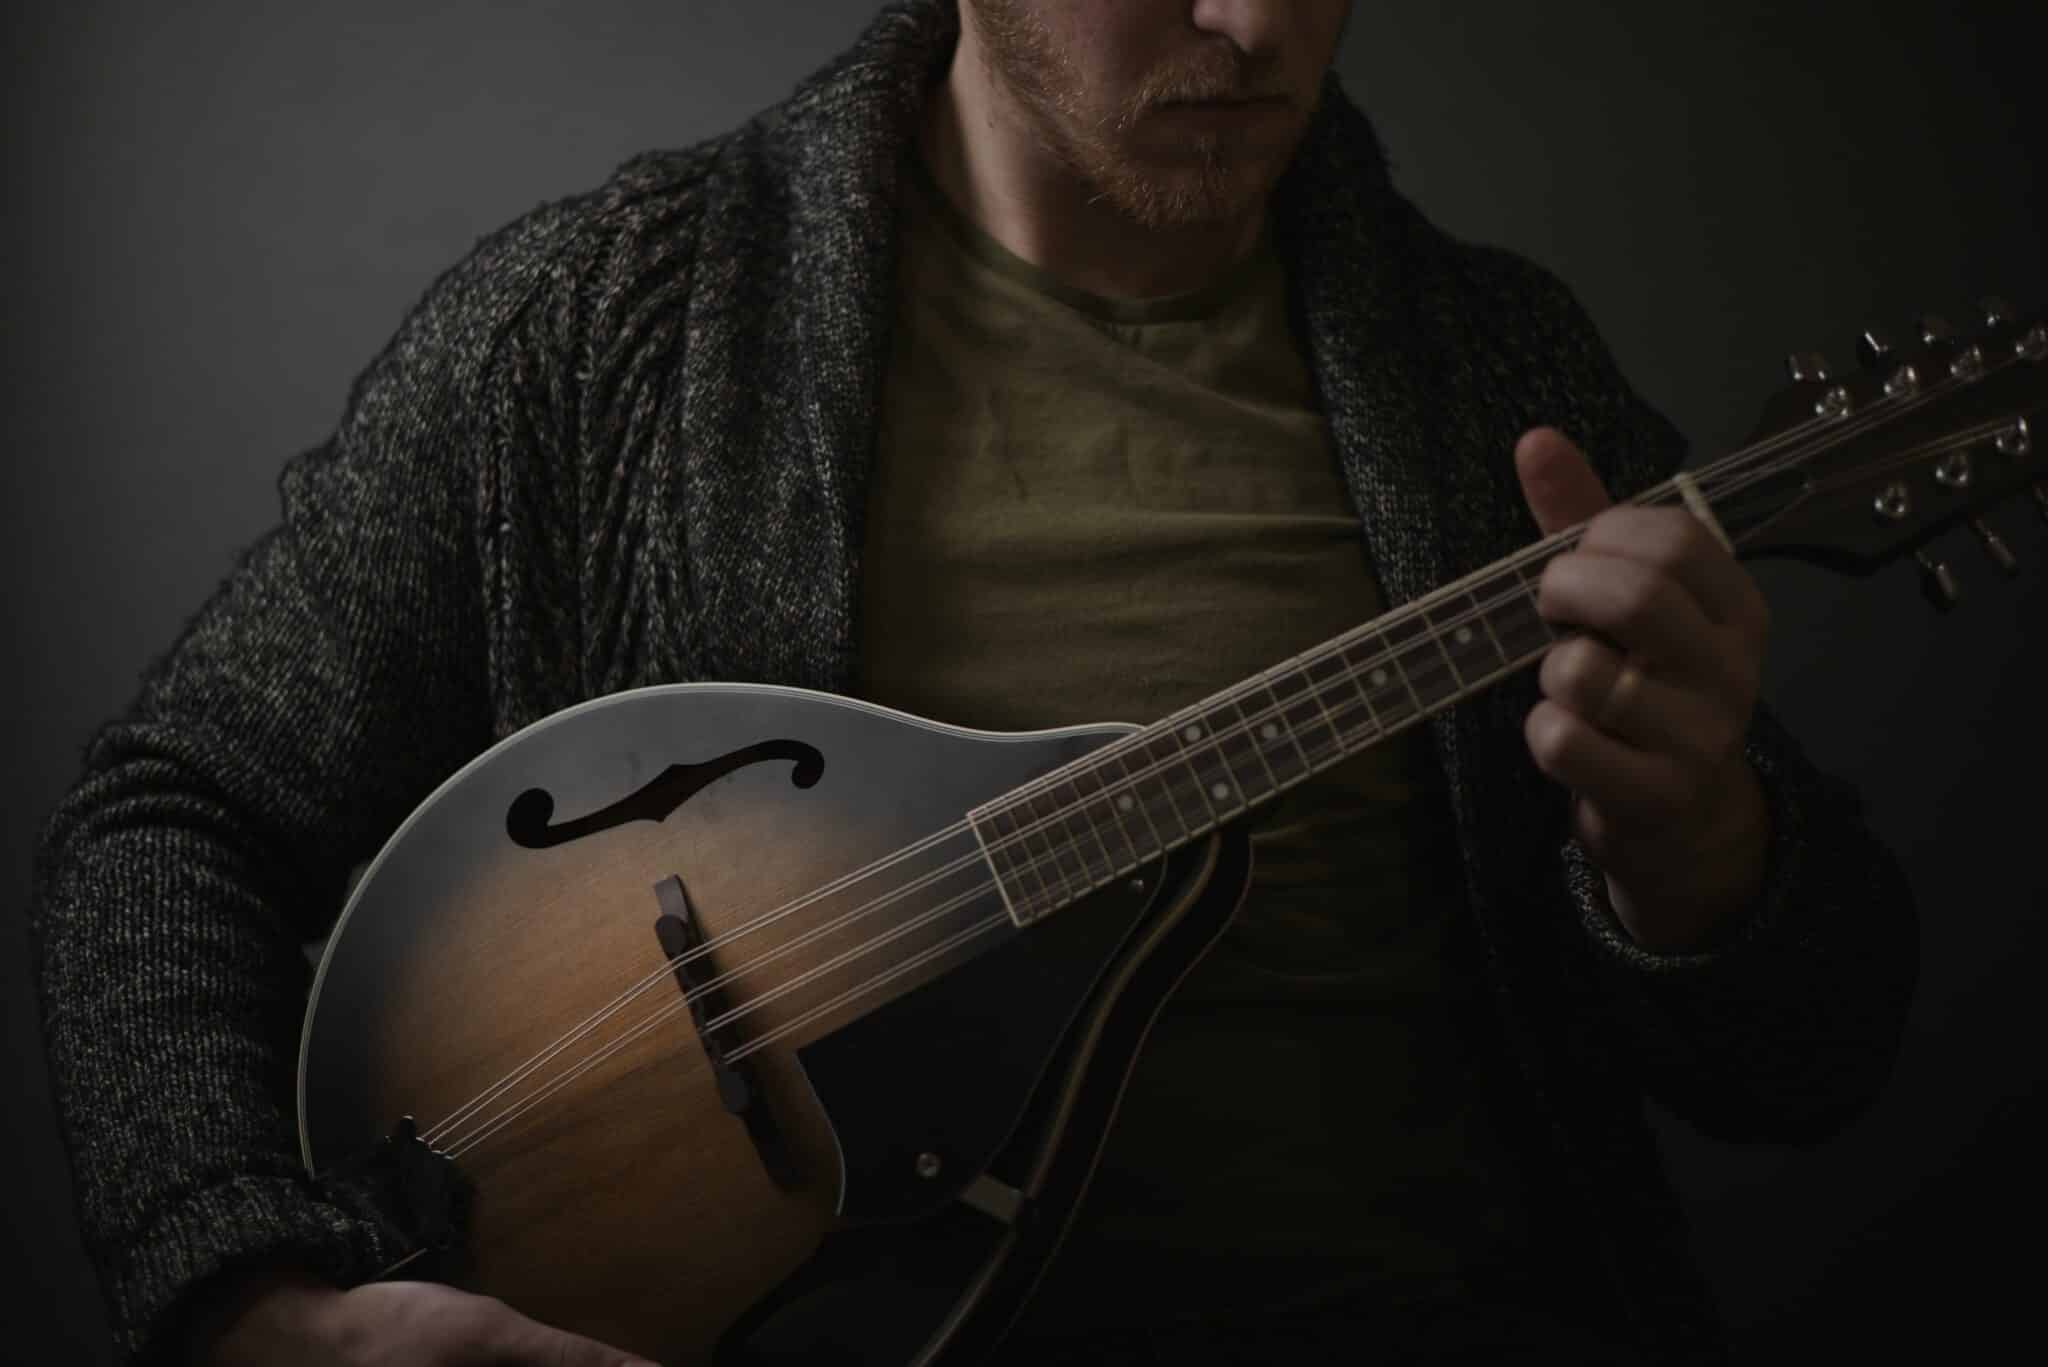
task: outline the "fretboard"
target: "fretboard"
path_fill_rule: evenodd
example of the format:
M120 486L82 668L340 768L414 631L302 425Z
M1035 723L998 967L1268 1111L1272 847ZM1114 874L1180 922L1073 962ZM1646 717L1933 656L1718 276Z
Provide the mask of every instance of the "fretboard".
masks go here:
M1544 563L1568 547L1562 543L1511 558L1264 671L1089 754L967 814L1014 922L1025 926L1275 798L1307 779L1540 657L1560 633L1536 613L1536 588Z
M1544 565L1577 544L1583 525L1553 536L1035 779L967 813L967 820L1014 922L1025 926L1261 806L1305 780L1540 658L1561 634L1536 612L1536 590ZM1920 345L1899 349L1873 339L1862 373L1832 380L1808 357L1783 406L1792 417L1749 446L1633 496L1635 504L1682 502L1725 547L1869 569L2027 486L2048 507L2029 424L2048 420L2041 366L2048 361L2048 320L2014 320L1994 301L1975 340L1965 342L1928 323Z

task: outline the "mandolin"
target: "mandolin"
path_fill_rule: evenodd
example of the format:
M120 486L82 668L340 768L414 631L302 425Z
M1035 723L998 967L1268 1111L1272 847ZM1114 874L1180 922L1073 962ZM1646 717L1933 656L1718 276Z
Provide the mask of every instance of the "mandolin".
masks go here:
M1154 1014L1237 912L1252 870L1243 816L1302 781L1537 660L1561 634L1535 612L1542 566L1577 540L1576 528L1554 535L1160 720L1002 734L960 728L825 691L707 681L635 689L571 706L506 738L446 780L391 836L351 894L320 960L305 1020L297 1080L302 1154L309 1172L366 1181L418 1246L384 1274L431 1275L495 1297L536 1318L672 1364L791 1355L919 1365L984 1357L1019 1315L1076 1209ZM1739 556L1788 555L1856 574L1913 553L1940 594L1954 586L1927 543L1967 520L2005 569L2014 563L1981 514L2028 487L2048 517L2048 477L2029 435L2048 396L2048 323L1993 304L1969 332L1926 320L1903 345L1868 332L1849 376L1802 355L1749 445L1632 499L1687 507Z

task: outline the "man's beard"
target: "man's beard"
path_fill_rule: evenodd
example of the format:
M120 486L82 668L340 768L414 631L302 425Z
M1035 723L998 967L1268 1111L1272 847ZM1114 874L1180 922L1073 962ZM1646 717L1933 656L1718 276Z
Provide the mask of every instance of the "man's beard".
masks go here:
M1207 49L1198 65L1152 74L1122 107L1105 116L1083 107L1080 76L1038 16L1014 0L981 0L975 6L985 62L993 79L1008 88L1032 116L1041 145L1105 202L1142 227L1156 230L1224 223L1244 218L1264 198L1278 170L1240 139L1205 132L1190 139L1172 165L1144 164L1119 144L1146 110L1165 100L1206 97L1225 92L1241 94L1253 88L1242 63L1220 48Z

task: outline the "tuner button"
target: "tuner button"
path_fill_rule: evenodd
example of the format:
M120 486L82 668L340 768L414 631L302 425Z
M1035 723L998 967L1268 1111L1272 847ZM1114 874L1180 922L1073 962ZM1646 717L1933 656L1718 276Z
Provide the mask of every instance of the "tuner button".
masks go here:
M2011 317L2011 307L2004 298L1995 295L1985 297L1979 301L1979 307L1986 327L1995 327Z
M1793 353L1787 357L1787 366L1791 379L1796 382L1823 381L1829 379L1829 369L1823 356L1818 353L1808 352L1804 353Z
M1922 342L1930 345L1950 338L1953 334L1953 330L1946 320L1936 315L1925 315L1919 321L1919 333Z
M1915 552L1915 558L1923 570L1923 590L1937 609L1945 612L1954 606L1959 599L1959 589L1953 575L1945 563L1931 559L1925 552Z
M1895 349L1895 341L1890 331L1875 326L1866 329L1856 344L1856 352L1860 363L1867 368L1874 368L1887 359Z
M1987 554L2002 571L2009 575L2017 574L2018 566L2016 558L1998 535L1980 519L1972 519L1970 524Z

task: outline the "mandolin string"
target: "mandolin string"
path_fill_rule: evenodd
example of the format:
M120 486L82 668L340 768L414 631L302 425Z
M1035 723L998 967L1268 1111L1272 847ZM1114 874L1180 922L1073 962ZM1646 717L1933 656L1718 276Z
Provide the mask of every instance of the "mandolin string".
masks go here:
M1766 441L1742 449L1692 474L1697 487L1720 501L1876 426L1892 423L1919 406L1946 396L1946 392L1919 388L1898 396L1888 396L1874 405L1837 416L1818 415ZM1584 531L1581 525L1565 530L1417 599L1400 612L1352 629L1219 694L1198 701L1145 729L1149 732L1168 730L1166 723L1200 716L1227 702L1236 705L1241 697L1271 675L1310 655L1334 649L1340 652L1357 639L1402 623L1475 582L1518 568ZM1043 793L1071 777L1070 772L1112 753L1127 753L1135 746L1129 736L1031 780L997 801L1020 800ZM1445 626L1462 625L1483 616L1484 610L1517 596L1511 592L1446 620ZM1638 493L1629 503L1659 502L1678 489L1675 479ZM2013 356L1984 362L1981 378L2028 358L2016 350ZM1894 468L1943 447L1929 445L1897 457L1879 468ZM1991 421L1959 443L1964 446L2004 429L2007 424ZM1363 670L1393 661L1391 650L1358 667ZM1809 429L1820 429L1821 440L1808 442ZM1020 836L1038 828L1026 826Z
M445 1134L451 1125L459 1123L480 1105L486 1104L496 1095L519 1081L586 1034L667 975L669 970L665 968L648 974L641 984L624 992L610 1004L550 1048L545 1050L521 1069L436 1126L432 1134L436 1137ZM841 926L858 917L900 899L904 895L917 889L918 883L897 890L886 897L845 914L836 920L768 954L741 964L711 982L702 985L695 991L700 992L712 990L740 974L756 970L760 965L795 949L804 943ZM675 959L675 965L686 962L691 958L711 951L749 931L760 928L796 910L833 889L828 887L797 903L768 914L750 919L747 923L715 941L696 947ZM1762 464L1770 453L1768 448L1775 444L1791 445L1793 437L1805 435L1796 429L1776 442L1763 444L1735 454L1700 474L1710 478L1741 462L1751 465ZM965 827L963 822L935 834L919 844L898 852L891 858L837 880L841 886L878 871L898 859L909 857L935 842L963 832ZM1501 566L1513 567L1518 564L1525 564L1567 540L1576 529L1571 529L1527 548L1519 555L1500 562ZM963 867L970 867L978 861L976 850L955 863L926 876L920 883L926 883ZM1479 605L1479 612L1464 612L1456 621L1470 620L1488 607L1518 595L1525 590L1519 583L1515 591L1481 604L1475 595L1474 602ZM1629 501L1638 503L1665 497L1674 489L1676 485L1667 485L1648 490ZM1355 669L1340 670L1339 678L1354 683L1362 673L1374 667L1376 660L1369 659ZM1237 729L1241 733L1273 714L1266 709L1262 707L1247 717L1243 727ZM1415 615L1432 604L1440 595L1432 595L1411 605L1404 616ZM1434 679L1447 666L1438 666L1433 659L1425 677ZM1312 692L1314 699L1327 716L1327 709L1322 706L1322 688L1319 684ZM1124 782L1131 783L1148 776L1146 769L1142 769ZM1346 751L1340 743L1330 758L1341 758ZM1042 857L1033 855L1032 864L1025 866L1036 871L1036 864L1044 862ZM1368 624L1383 630L1394 622L1383 619L1382 623ZM1320 761L1309 761L1306 751L1302 751L1304 760L1313 769ZM1421 714L1412 714L1402 725L1411 724ZM1342 735L1332 719L1331 723L1333 735ZM1444 592L1456 591L1459 585L1446 585ZM1034 827L1020 832L1018 838L1033 833ZM1163 770L1164 766L1147 766L1154 771ZM1123 784L1105 786L1108 792ZM1097 758L1100 752L1094 752L1088 758ZM1301 749L1298 738L1295 738L1297 751ZM528 1107L519 1105L517 1111L522 1112ZM1393 659L1390 653L1383 657L1386 661ZM1057 867L1057 850L1052 857ZM685 996L684 1002L692 1001L692 996ZM1287 661L1283 663L1274 670L1284 668ZM1152 818L1148 812L1146 818L1149 824ZM662 1013L662 1016L672 1015L673 1011ZM595 1062L607 1055L600 1054ZM661 1017L648 1025L657 1024ZM1493 567L1496 573L1500 567ZM1394 621L1402 620L1398 616ZM1815 425L1810 422L1805 426ZM1061 876L1064 883L1064 872Z
M999 911L942 941L863 980L859 985L824 1003L726 1056L728 1063L737 1063L756 1050L843 1006L847 1001L875 990L930 961L953 951L965 942L1000 926L1008 917ZM445 1150L451 1158L459 1158L495 1136L565 1086L646 1035L685 1008L677 1005L665 1008L622 1037L617 1037L604 1051L558 1079L528 1104L501 1115L484 1129Z
M1795 426L1771 440L1744 449L1698 472L1693 478L1703 483L1717 478L1720 482L1716 494L1724 499L1729 491L1746 487L1790 465L1796 459L1816 449L1835 444L1849 436L1880 421L1895 421L1898 414L1879 408L1861 410L1853 415L1822 416ZM858 907L763 956L745 962L685 995L683 1001L660 1013L629 1037L636 1038L685 1006L703 992L713 990L741 974L757 970L761 965L792 951L817 938L902 898L935 880L977 862L978 849L950 865L941 868L862 907ZM863 870L856 870L806 898L763 916L756 917L717 940L695 947L673 961L676 965L730 942L746 932L760 928L793 912L835 889L872 875L893 863L911 857L938 842L962 833L966 823L957 823ZM958 906L960 898L918 918L907 927L903 927L844 952L837 958L817 967L767 994L751 1000L749 1004L706 1024L707 1033L728 1024L772 999L799 989L809 982L867 951L892 941L902 934ZM545 1062L594 1028L668 974L668 967L648 975L642 984L625 992L610 1005L585 1022L583 1026L529 1063L527 1067L494 1088L436 1127L437 1132L445 1131L448 1125L459 1121L480 1104L488 1104L488 1100L507 1085L515 1085L520 1078ZM1484 574L1499 574L1503 568L1519 568L1554 547L1551 543L1562 544L1581 528L1574 528L1526 548L1522 552L1480 572ZM811 1013L750 1044L748 1050L767 1042L821 1014L837 1008L852 997L880 985L881 979L870 979L867 984L822 1004ZM1487 608L1526 592L1526 586L1519 583L1515 590L1482 604L1475 594L1472 601L1479 606L1476 611L1461 612L1458 617L1446 621L1445 626L1461 623L1483 615ZM1225 729L1220 735L1247 734L1253 726L1277 713L1280 708L1261 708L1245 716L1243 725ZM478 1142L506 1122L522 1114L556 1088L551 1086L547 1092L505 1114L485 1134L469 1137L464 1146ZM1195 710L1206 712L1225 702L1235 705L1242 716L1245 712L1239 690L1227 690L1220 698L1197 704ZM1638 495L1628 502L1639 503L1666 499L1676 488L1675 482L1668 482ZM1458 590L1459 584L1446 585L1439 593L1409 605L1407 616L1415 615L1440 598ZM1832 439L1798 449L1807 441L1808 429L1824 426L1830 433ZM1005 841L1022 839L1035 831L1042 833L1051 820L1064 820L1064 813L1026 828L1013 837L1005 837ZM1340 674L1355 684L1358 677L1376 664L1370 659L1355 669L1340 670ZM1104 784L1103 792L1112 792L1148 775L1142 768L1138 773L1114 784ZM612 1049L601 1053L561 1081L565 1084L616 1050ZM1975 437L1966 437L1925 449L1953 449L1971 444ZM1910 407L1929 400L1927 392L1922 390L1908 397L1902 406ZM1042 789L1064 780L1054 772L1033 782ZM1312 771L1319 762L1310 760L1307 751L1302 748L1298 737L1289 736ZM1065 886L1065 872L1059 868L1058 851L1054 848L1051 861ZM1036 872L1039 864L1046 862L1044 857L1033 854L1026 867ZM1322 705L1322 687L1318 685L1309 691L1321 709ZM1891 463L1902 464L1920 458L1921 452L1897 458ZM988 883L966 894L970 899L992 888L994 884ZM1438 666L1432 659L1428 677L1433 678L1449 666ZM1988 435L2001 429L2003 424L1986 424L1980 435ZM1383 631L1403 618L1367 625ZM1181 761L1177 758L1164 765L1148 766L1154 773ZM1103 751L1096 751L1083 758L1090 761L1101 759ZM1422 714L1411 714L1401 725L1412 724ZM1338 758L1349 752L1341 743L1335 749ZM1089 873L1089 860L1082 860L1084 874ZM1332 735L1340 734L1332 719ZM1262 686L1263 674L1252 681ZM1393 652L1388 652L1382 659L1391 661ZM1266 674L1285 668L1284 662ZM1034 784L1026 784L1021 792L1032 788ZM1330 643L1326 643L1315 650L1327 649ZM1103 853L1108 856L1107 844L1103 844ZM1517 668L1518 664L1509 664L1507 670ZM1775 448L1787 448L1782 455ZM1151 818L1148 812L1145 818L1150 825ZM1448 699L1435 705L1440 708ZM1474 685L1462 691L1470 692ZM1115 743L1106 749L1115 749ZM997 921L1005 918L998 914Z
M1811 419L1770 440L1744 449L1692 473L1700 490L1719 500L1792 467L1813 454L1879 424L1897 421L1903 413L1871 407L1842 417ZM1340 651L1363 638L1401 624L1480 581L1522 568L1584 533L1582 523L1555 534L1434 591L1377 620L1363 624L1264 671L1241 684L1191 704L1145 729L1164 731L1169 721L1198 717L1226 702L1235 703L1259 686L1266 675L1279 672L1314 654ZM998 800L1035 796L1070 778L1069 771L1110 754L1134 750L1135 733L1023 784ZM1469 609L1445 620L1444 626L1462 625L1481 618L1485 610L1517 597L1520 587ZM1631 504L1663 503L1680 494L1676 480L1668 480L1625 501ZM1361 671L1393 662L1395 651L1386 651L1357 667ZM1826 428L1826 440L1805 443L1808 428ZM1927 401L1925 390L1905 397L1905 409Z
M538 1093L530 1094L512 1108L486 1121L482 1130L465 1136L459 1141L458 1152L465 1152L588 1071L686 1008L700 994L711 990L740 975L755 971L762 965L850 922L902 899L904 895L951 873L983 866L978 850L971 850L965 856L863 907L857 907L762 956L738 965L713 981L698 986L680 1002L674 1003L612 1040L595 1054L586 1056L567 1073L558 1075ZM752 1011L801 988L816 979L930 921L984 895L994 887L994 883L982 882L963 895L925 913L906 925L842 952L838 957L751 999L746 1005L704 1024L705 1033L722 1028ZM784 1034L876 987L895 973L891 970L822 1003L803 1016L748 1046L749 1050ZM1340 744L1327 750L1317 747L1318 759L1311 760L1306 750L1302 751L1304 762L1314 768L1341 758L1349 752ZM585 1034L599 1021L594 1018L536 1061L542 1063ZM473 1102L463 1113L451 1117L435 1130L437 1137L445 1133L449 1125L466 1118L466 1112L476 1109ZM939 834L938 839L968 834L964 824L957 823ZM743 929L754 929L784 913L777 912L750 920ZM639 992L628 993L600 1015L609 1016ZM993 919L968 934L991 928L1005 918L999 911ZM534 1069L531 1065L505 1082L514 1084ZM680 957L678 962L705 951L699 947ZM1332 723L1332 735L1341 735L1343 730ZM1249 720L1256 722L1261 714L1255 713ZM650 980L658 980L658 975L650 975ZM502 1085L493 1091L503 1091Z
M711 943L697 946L672 960L670 966L650 973L637 985L624 992L605 1008L474 1100L436 1125L426 1136L430 1143L448 1142L461 1144L465 1150L484 1135L466 1135L460 1140L447 1140L450 1129L468 1119L471 1113L526 1077L646 991L668 976L673 966L683 964L737 938L739 934L760 928L779 920L820 896L824 889L803 901L751 919L733 932ZM852 909L838 917L764 954L738 964L710 981L697 985L678 1003L673 1003L618 1044L629 1042L685 1007L703 993L715 990L740 975L756 971L765 964L857 919L888 906L937 879L965 869L973 869L985 865L977 846L951 863L864 905ZM538 1095L530 1095L517 1108L522 1112L606 1057L615 1051L613 1047L587 1059L566 1077L559 1078ZM920 847L910 847L839 880L841 885L864 876L872 876L915 852ZM941 840L970 834L965 822L957 822L918 843L925 848ZM1308 761L1312 766L1341 759L1346 752L1341 743L1327 751L1325 760ZM1148 776L1141 770L1130 775L1126 782L1133 785ZM752 1000L751 1005L765 1005L770 998L768 993ZM1254 724L1267 714L1260 712L1247 719L1247 725ZM994 883L983 883L976 890L977 894L994 888ZM1342 734L1333 722L1332 736ZM1440 671L1442 667L1431 661L1432 671ZM485 1124L494 1130L498 1125L486 1120ZM497 1120L512 1118L501 1114ZM706 1030L716 1027L706 1022ZM1422 677L1433 678L1434 672ZM722 1018L717 1024L729 1023ZM1161 772L1165 766L1154 766ZM1349 671L1339 679L1349 677Z
M889 865L906 861L964 831L964 824L935 832L866 868L853 870L815 889L774 912L753 918L731 931L675 957L614 998L612 1002L457 1111L445 1117L421 1137L431 1144L437 1141L449 1127L464 1121L472 1111L519 1081L649 989L671 979L676 968L868 878ZM795 948L855 918L859 908L800 937L785 948ZM944 875L942 870L896 890L902 894ZM699 986L700 991L714 990L735 974L736 970Z
M735 966L732 970L710 983L701 985L696 991L700 992L712 990L740 974L756 970L760 965L795 949L822 934L826 934L858 917L902 898L907 893L916 889L917 883L907 887L898 889L888 896L844 914L835 921L816 929L768 954ZM632 998L641 994L647 987L660 980L664 973L659 972L650 974L640 987L630 990L605 1009L585 1023L583 1027L558 1043L555 1048L545 1051L541 1057L531 1063L518 1074L506 1080L506 1082L464 1108L464 1113L474 1110L477 1104L482 1103L486 1104L491 1095L502 1090L505 1085L515 1085L520 1077L531 1072L533 1068L545 1063L548 1059L579 1038L628 1003ZM516 1118L517 1114L522 1113L547 1095L558 1089L559 1085L571 1080L617 1050L608 1049L589 1059L565 1078L559 1080L556 1086L549 1087L538 1096L528 1097L527 1104L516 1107L512 1113L501 1117L501 1121ZM784 984L782 988L774 992L774 996L786 995L786 991L795 990L814 978L853 957L859 952L864 952L863 947L856 947L855 951L849 951L827 965L821 966L794 982ZM736 937L738 933L757 928L797 909L794 905L766 916L753 918L744 926L737 928L736 933L722 938L720 943L727 942ZM964 866L970 866L976 862L975 855L971 853L950 866L940 869L936 873L927 875L920 883L927 883L937 877L943 876ZM765 996L754 1000L748 1008L743 1008L739 1013L730 1013L716 1022L707 1023L706 1027L707 1031L727 1023L739 1014L744 1014L745 1010L760 1005L765 1005L770 998ZM935 840L946 838L961 832L963 828L959 822L953 826L920 843L926 847ZM641 1029L635 1031L629 1038L637 1038L665 1018L674 1014L673 1010L659 1013L655 1019L646 1023ZM1263 708L1246 718L1245 726L1238 729L1240 733L1270 714ZM1668 491L1664 487L1647 491L1632 501L1641 502L1653 498L1663 497ZM1519 559L1524 563L1549 548L1539 545L1527 549ZM713 946L700 946L677 958L677 963L683 962L693 955L705 952ZM855 994L842 994L842 998L832 1000L817 1010L824 1011L832 1009L849 995L856 995L859 991L868 989L855 989ZM1350 675L1350 681L1355 682L1358 673L1372 667L1373 662L1369 660L1355 671L1348 670L1340 672ZM1757 450L1753 449L1747 452L1737 453L1740 457L1747 457L1750 464L1760 464ZM1289 736L1295 741L1297 750L1302 752L1304 761L1313 769L1318 763L1309 759L1306 751L1301 750L1298 737ZM460 1113L437 1127L437 1132L445 1132L447 1125L463 1118ZM890 933L866 948L873 948L897 937ZM1515 595L1511 594L1497 598L1486 604L1481 604L1481 612L1485 608ZM1442 672L1443 667L1438 667L1432 659L1429 677L1433 677ZM1722 471L1736 462L1732 458L1713 468L1717 471ZM1034 855L1031 864L1026 866L1036 871L1035 865L1044 862L1042 858ZM1320 685L1314 692L1315 699L1321 709L1321 690ZM1336 747L1335 755L1341 757L1346 751L1342 744ZM1459 620L1469 620L1478 613L1464 613ZM1332 719L1331 723L1333 735L1342 735ZM1403 725L1410 724L1421 714L1412 714ZM915 851L918 847L913 848L898 853L902 856L907 856ZM485 1136L480 1135L471 1137L466 1143L472 1143ZM1055 849L1052 862L1058 868L1058 855ZM684 1005L694 998L690 995L685 995ZM1419 607L1427 607L1427 602L1410 606ZM1121 785L1106 785L1106 791ZM882 861L876 868L884 866L890 861ZM1064 886L1065 873L1061 871L1060 875ZM1152 823L1149 812L1146 817L1148 824ZM929 918L929 914L925 917L920 919L918 924ZM493 1125L488 1128L493 1131L500 1126ZM1145 773L1141 772L1133 778L1143 777ZM1560 542L1566 538L1561 536L1556 539ZM1522 591L1518 584L1516 595ZM1105 844L1104 855L1109 855ZM867 871L857 871L856 876ZM1028 830L1019 834L1030 834ZM1327 718L1327 708L1323 709ZM1084 860L1084 873L1087 861ZM1243 709L1240 705L1239 710L1242 714ZM1212 816L1216 814L1212 807ZM1474 602L1479 602L1475 595ZM1514 664L1506 667L1512 669ZM1445 586L1450 589L1456 586ZM1513 562L1511 561L1502 563L1508 564Z
M1944 437L1895 451L1888 456L1854 470L1818 480L1809 486L1807 493L1834 492L1876 474L1893 472L1932 456L1966 450L1989 439L1994 439L2012 430L2009 422L1990 420L1972 429L1964 429Z
M555 1076L539 1091L485 1122L482 1129L450 1143L449 1153L456 1156L468 1151L662 1024L689 1009L690 997L670 1002L622 1034L611 1037L597 1053L587 1056L566 1073ZM801 989L816 978L982 898L994 885L984 883L844 951L841 955L763 993L743 1006L705 1023L701 1032L706 1038L738 1014L742 1015ZM814 1009L789 1027L796 1028L820 1012L834 1010L852 996L868 991L924 961L928 954L921 952ZM737 1062L748 1049L726 1055L727 1062ZM1008 918L998 909L993 919L999 921Z

